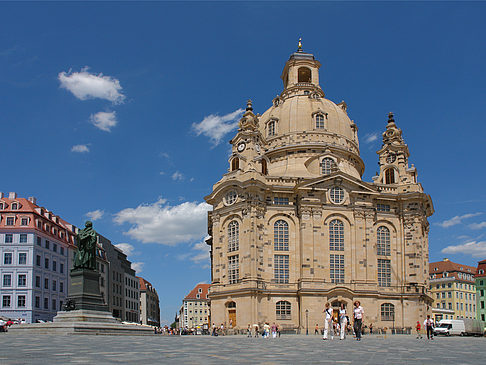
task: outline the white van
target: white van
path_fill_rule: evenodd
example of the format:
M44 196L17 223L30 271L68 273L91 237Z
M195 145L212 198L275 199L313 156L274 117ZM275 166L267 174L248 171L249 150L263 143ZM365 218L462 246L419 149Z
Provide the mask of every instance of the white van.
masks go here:
M466 331L464 321L459 319L460 320L442 320L439 322L439 326L437 326L434 330L434 334L436 335L440 335L440 334L448 336L453 335L460 335L462 336L466 334Z

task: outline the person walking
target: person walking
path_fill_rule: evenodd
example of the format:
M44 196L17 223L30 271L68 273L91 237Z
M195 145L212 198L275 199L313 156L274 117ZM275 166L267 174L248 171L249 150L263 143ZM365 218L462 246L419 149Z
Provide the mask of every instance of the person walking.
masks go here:
M269 338L270 330L270 326L268 322L265 322L264 327L263 325L264 330L264 334L263 337L265 338Z
M354 329L356 336L356 340L359 341L361 340L361 331L362 321L364 313L364 311L359 301L355 301L354 304L353 315L354 313Z
M371 336L373 333L373 324L371 323L369 327L370 333Z
M316 324L314 334L316 334L314 335L319 334L319 328L318 324Z
M256 339L259 335L259 328L258 324L255 324L253 325L254 329L254 336Z
M332 318L332 310L329 303L326 303L325 306L323 313L325 313L324 329L323 340L327 340L328 338L328 334L329 330L333 331ZM333 339L332 333L331 335L331 339Z
M428 339L433 340L433 335L434 323L432 319L431 320L430 315L427 315L427 319L424 322L424 327L426 328L427 338Z
M251 325L249 324L248 323L247 332L247 337L252 337L251 329Z
M340 331L340 340L344 340L345 338L345 333L348 321L347 320L346 311L344 303L342 303L340 309L339 313Z
M422 338L421 334L420 330L421 332L421 325L419 321L417 321L416 328L417 339L421 339Z

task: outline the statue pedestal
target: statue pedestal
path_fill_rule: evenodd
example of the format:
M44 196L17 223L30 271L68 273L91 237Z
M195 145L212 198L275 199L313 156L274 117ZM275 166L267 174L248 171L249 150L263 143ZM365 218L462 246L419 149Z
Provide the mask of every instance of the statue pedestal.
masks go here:
M108 306L104 302L99 290L99 281L100 275L97 271L86 269L73 269L70 274L71 278L71 282L68 293L69 293L67 300L73 300L75 304L75 310L109 311Z

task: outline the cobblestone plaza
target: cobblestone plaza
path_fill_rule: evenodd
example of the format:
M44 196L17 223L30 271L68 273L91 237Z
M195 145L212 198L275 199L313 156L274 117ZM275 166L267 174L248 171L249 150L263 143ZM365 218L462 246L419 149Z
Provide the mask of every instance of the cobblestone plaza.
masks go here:
M414 336L400 335L383 337L372 335L365 336L361 342L357 342L352 339L323 341L319 335L284 335L276 339L249 338L242 336L222 336L218 337L200 336L95 336L88 335L70 336L54 336L42 335L34 337L23 334L2 333L0 337L1 349L0 364L59 364L76 363L81 364L138 363L142 364L165 363L203 364L254 363L270 364L283 363L295 364L304 363L415 364L483 364L486 357L486 338L460 337L436 337L434 341L418 340Z

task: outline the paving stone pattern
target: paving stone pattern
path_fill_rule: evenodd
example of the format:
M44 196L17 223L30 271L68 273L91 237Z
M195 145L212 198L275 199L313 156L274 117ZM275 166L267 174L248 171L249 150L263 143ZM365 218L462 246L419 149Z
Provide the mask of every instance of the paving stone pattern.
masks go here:
M418 340L413 336L400 335L383 337L383 336L366 335L360 343L350 338L343 341L338 339L323 341L320 336L288 335L275 339L249 338L241 336L116 336L73 335L67 336L35 335L0 333L0 364L109 364L113 363L148 364L159 363L214 364L245 363L270 364L286 363L291 364L323 364L327 363L352 364L456 364L486 364L486 338L460 337L440 337L432 341Z

